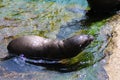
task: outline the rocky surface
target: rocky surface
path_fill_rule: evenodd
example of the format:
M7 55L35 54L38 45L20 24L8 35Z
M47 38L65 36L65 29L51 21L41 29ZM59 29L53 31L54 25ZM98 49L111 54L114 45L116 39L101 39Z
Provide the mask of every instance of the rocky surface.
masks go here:
M109 54L107 55L111 55L107 57L108 61L106 65L105 64L105 68L109 77L109 80L119 80L120 78L119 73L120 75L120 14L119 14L115 16L111 19L109 26L110 25L112 28L113 26L113 37L109 45L108 49L109 53L108 51Z
M100 13L113 11L114 10L118 10L116 9L120 8L120 0L88 0L90 6L93 11L96 11Z

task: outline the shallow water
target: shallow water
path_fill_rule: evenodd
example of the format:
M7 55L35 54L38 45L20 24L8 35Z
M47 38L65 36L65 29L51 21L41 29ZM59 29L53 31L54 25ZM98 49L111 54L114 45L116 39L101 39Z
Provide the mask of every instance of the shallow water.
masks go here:
M19 58L16 57L5 61L0 61L0 80L106 80L108 77L103 67L103 65L98 61L104 57L103 51L107 45L107 41L109 37L106 35L111 35L112 28L106 27L103 26L106 24L106 20L102 20L98 22L94 22L90 24L92 25L87 26L83 25L81 21L86 19L86 15L85 14L89 8L87 2L88 1L82 0L5 0L1 0L0 7L0 56L1 58L6 56L7 54L7 44L13 39L19 36L28 35L37 35L53 39L64 39L76 34L89 34L94 36L95 38L94 42L85 49L82 54L80 54L77 56L73 58L66 60L67 62L71 64L78 63L83 63L89 61L90 61L88 65L79 66L78 65L77 70L69 72L63 73L64 72L55 71L54 69L50 70L45 67L39 66L34 65L26 63ZM100 27L105 27L102 29ZM92 63L96 62L94 65Z

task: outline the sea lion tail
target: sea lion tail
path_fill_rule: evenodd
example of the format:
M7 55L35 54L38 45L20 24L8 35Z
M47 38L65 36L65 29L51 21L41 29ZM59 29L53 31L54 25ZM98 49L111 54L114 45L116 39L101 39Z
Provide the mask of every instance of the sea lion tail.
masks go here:
M14 57L15 57L15 55L9 54L3 58L0 58L0 61L3 61L8 60Z

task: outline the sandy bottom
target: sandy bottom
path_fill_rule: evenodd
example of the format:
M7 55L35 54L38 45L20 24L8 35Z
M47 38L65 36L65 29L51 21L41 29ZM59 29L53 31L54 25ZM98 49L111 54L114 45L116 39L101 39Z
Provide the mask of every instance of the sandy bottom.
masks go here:
M117 15L117 19L115 21L111 21L113 22L109 24L112 24L113 28L114 26L113 33L113 37L111 42L108 48L109 52L110 51L109 55L110 53L110 56L108 60L108 62L105 66L105 68L108 74L109 78L109 80L120 80L120 15Z

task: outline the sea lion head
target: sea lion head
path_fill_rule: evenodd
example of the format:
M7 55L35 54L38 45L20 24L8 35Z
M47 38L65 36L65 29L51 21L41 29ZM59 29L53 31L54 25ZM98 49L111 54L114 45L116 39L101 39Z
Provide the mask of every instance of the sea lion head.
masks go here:
M73 53L68 56L72 57L75 56L80 53L84 48L85 50L85 47L89 45L94 39L94 37L90 35L76 35L74 36L69 38L63 41L64 43L64 47L66 48L66 52Z
M86 46L91 43L94 39L94 37L90 35L76 35L74 36L69 38L65 40L64 41L65 44L75 45L81 47L82 45L82 47L86 45Z
M76 35L78 36L73 36L70 40L71 43L81 48L81 47L85 47L91 43L94 39L93 36L89 35Z

